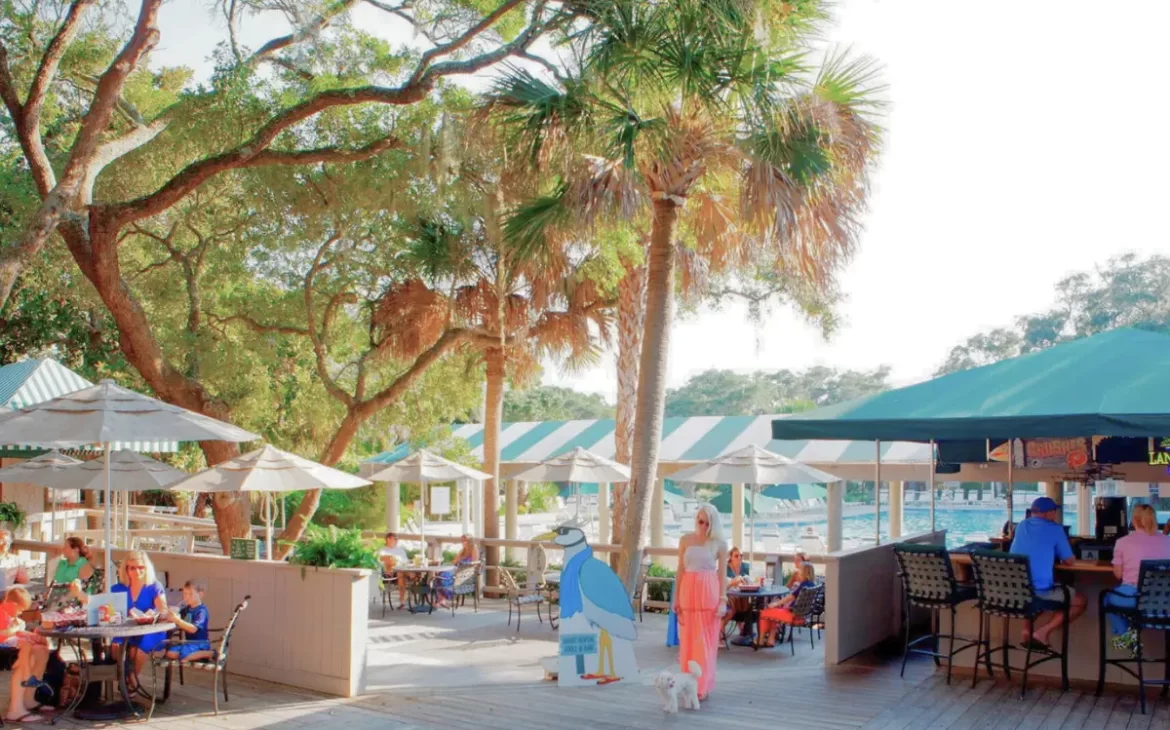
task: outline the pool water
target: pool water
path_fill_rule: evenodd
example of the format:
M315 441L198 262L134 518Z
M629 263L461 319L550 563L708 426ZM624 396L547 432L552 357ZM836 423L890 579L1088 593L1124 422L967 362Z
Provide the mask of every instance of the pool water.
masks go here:
M947 547L957 547L973 541L984 541L987 537L1000 535L1006 518L1006 509L951 509L937 508L935 515L935 528L947 530ZM796 542L807 527L812 526L823 539L827 534L827 521L824 517L812 516L807 520L789 520L778 522L760 522L756 523L757 539L762 531L771 533L778 529L783 542ZM874 534L874 517L871 511L867 514L854 514L843 519L843 540L847 545L852 541L872 541ZM930 530L930 509L907 505L904 509L902 535L919 534ZM883 543L889 540L889 522L888 509L882 509L881 534ZM1065 509L1064 522L1075 529L1077 514L1074 509ZM1015 505L1014 521L1023 519L1026 505ZM1093 528L1094 516L1090 514L1090 527Z

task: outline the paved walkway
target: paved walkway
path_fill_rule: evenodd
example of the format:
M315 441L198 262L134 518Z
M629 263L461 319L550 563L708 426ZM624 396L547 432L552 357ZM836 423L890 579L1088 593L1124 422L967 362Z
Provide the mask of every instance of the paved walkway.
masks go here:
M597 689L562 690L543 680L538 660L555 652L555 633L526 614L520 632L506 626L507 609L492 601L479 612L411 616L399 611L382 618L380 607L371 612L369 693L350 700L327 698L281 686L232 678L232 698L219 718L211 715L209 676L191 676L149 724L137 723L132 727L177 730L297 730L325 726L354 730L403 730L409 728L559 729L610 730L794 728L888 730L1035 730L1116 728L1170 730L1170 708L1163 702L1151 703L1150 715L1139 715L1133 693L1109 694L1099 699L1075 690L1065 694L1040 686L1021 702L1014 686L982 680L974 690L962 680L947 688L928 662L912 662L901 679L898 661L867 658L825 670L820 649L797 642L795 658L785 649L756 652L739 647L720 653L717 688L701 712L666 716L651 683L654 672L673 663L675 653L664 646L665 619L647 613L636 650L643 677ZM95 727L66 718L62 727Z

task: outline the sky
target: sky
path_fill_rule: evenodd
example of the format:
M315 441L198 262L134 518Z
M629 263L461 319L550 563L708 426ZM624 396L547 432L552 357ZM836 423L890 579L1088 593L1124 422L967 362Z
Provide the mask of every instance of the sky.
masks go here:
M872 194L858 253L838 279L847 297L840 310L843 322L828 341L792 311L778 309L759 326L748 322L744 308L735 304L678 320L672 329L669 388L710 367L741 371L807 368L815 365L859 369L890 365L896 386L924 379L943 361L952 346L987 328L1010 325L1016 316L1043 310L1053 303L1055 283L1071 272L1089 270L1124 252L1170 253L1170 238L1164 228L1165 171L1170 168L1170 139L1163 128L1170 115L1170 97L1163 92L1170 54L1163 35L1170 22L1170 4L1152 0L1120 0L1107 5L1051 0L1010 1L846 0L837 5L825 42L872 56L882 63L888 104L884 151L872 178ZM214 20L184 3L168 3L161 17L162 40L155 60L204 67L207 44L198 40L213 31ZM568 374L549 363L543 382L601 394L612 403L616 390L613 353L607 353L596 367Z

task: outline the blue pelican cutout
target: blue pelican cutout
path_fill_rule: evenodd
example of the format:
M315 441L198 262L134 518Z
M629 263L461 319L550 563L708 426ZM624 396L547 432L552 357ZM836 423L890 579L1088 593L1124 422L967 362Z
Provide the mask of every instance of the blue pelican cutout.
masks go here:
M612 637L632 642L638 637L632 603L624 585L608 564L595 558L582 530L572 525L561 525L551 532L534 538L539 541L551 540L564 548L564 562L560 586L560 616L562 624L581 612L592 627L599 629L598 650L598 668L596 674L581 674L581 679L598 680L598 684L607 684L620 679L615 670ZM583 672L583 665L579 663L578 670Z

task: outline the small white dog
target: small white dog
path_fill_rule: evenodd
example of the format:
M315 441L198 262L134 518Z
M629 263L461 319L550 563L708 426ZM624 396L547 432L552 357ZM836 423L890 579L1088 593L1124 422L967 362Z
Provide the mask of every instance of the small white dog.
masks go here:
M664 703L664 711L671 713L677 713L680 708L698 710L700 709L697 687L697 679L703 674L700 665L693 660L688 662L688 671L676 674L668 670L662 670L655 679L655 686Z

